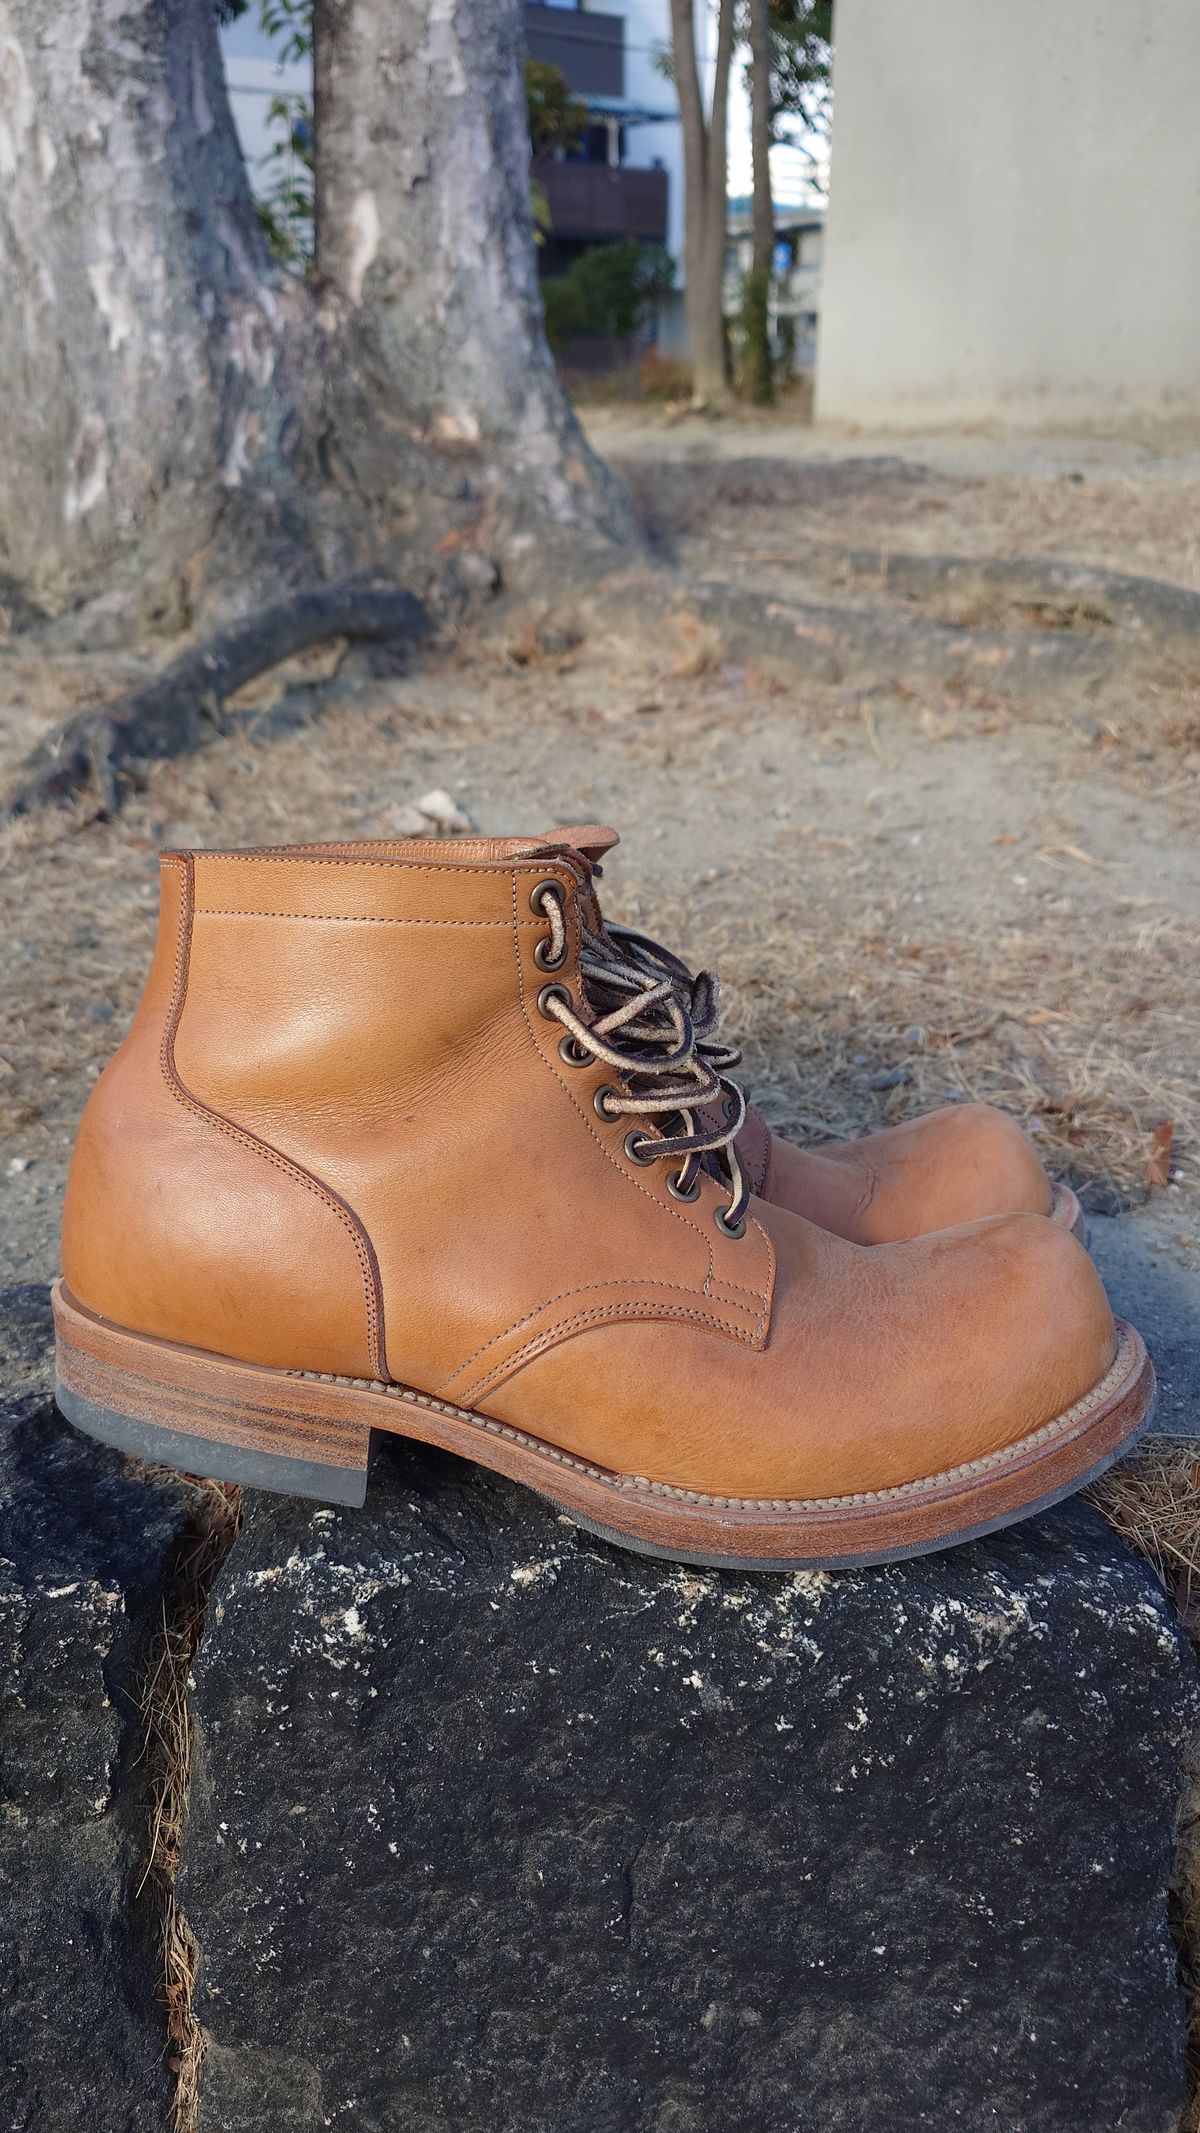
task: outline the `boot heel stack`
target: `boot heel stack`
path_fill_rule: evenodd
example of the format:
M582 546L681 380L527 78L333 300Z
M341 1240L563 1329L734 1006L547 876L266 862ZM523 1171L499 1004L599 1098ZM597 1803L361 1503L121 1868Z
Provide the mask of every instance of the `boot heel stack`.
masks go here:
M63 1415L81 1431L138 1458L201 1476L358 1507L364 1503L377 1432L347 1412L353 1396L339 1381L296 1375L224 1360L123 1330L83 1309L60 1282L52 1294L56 1342L56 1398Z

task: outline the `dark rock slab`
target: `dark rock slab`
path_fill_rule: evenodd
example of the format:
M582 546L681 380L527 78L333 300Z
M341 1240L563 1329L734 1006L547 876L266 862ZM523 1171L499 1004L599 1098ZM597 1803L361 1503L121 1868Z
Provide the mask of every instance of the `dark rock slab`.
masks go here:
M133 1690L159 1600L164 1565L187 1517L185 1492L133 1479L117 1456L75 1434L53 1409L51 1316L44 1287L0 1289L0 2125L5 2133L164 2133L170 2087L154 1945L154 1924L133 1897L144 1856Z
M446 1458L400 1447L380 1464L366 1511L322 1510L258 1496L225 1571L196 1672L201 1766L194 1793L183 1897L204 1953L199 2011L212 2039L201 2108L204 2133L308 2133L332 2125L374 2133L940 2133L1173 2133L1183 2092L1183 2011L1165 1913L1173 1819L1198 1698L1192 1658L1149 1570L1079 1503L993 1542L882 1571L773 1577L699 1573L630 1557L593 1540L529 1496Z
M1186 1213L1174 1189L1151 1197L1142 1207L1118 1218L1088 1213L1092 1253L1116 1311L1140 1327L1153 1355L1158 1383L1152 1430L1158 1436L1200 1438L1200 1263L1178 1240Z

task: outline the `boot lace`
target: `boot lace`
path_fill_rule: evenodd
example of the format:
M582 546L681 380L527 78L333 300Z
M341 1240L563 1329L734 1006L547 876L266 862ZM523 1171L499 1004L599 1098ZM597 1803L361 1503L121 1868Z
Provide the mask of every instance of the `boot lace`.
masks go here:
M621 1087L607 1084L596 1092L596 1108L604 1118L653 1118L659 1134L630 1131L624 1145L631 1160L646 1165L662 1159L677 1164L666 1180L672 1196L688 1202L698 1197L702 1171L725 1183L729 1202L715 1214L718 1226L730 1236L742 1236L751 1192L735 1148L747 1110L745 1094L727 1072L740 1061L738 1049L718 1041L718 987L713 972L692 973L670 951L631 929L607 924L601 934L583 928L580 973L591 1020L582 1019L564 986L545 986L539 1004L566 1031L559 1051L569 1065L601 1061L621 1076ZM566 925L559 883L541 883L531 900L546 918L549 931L537 960L546 971L559 967L566 957ZM708 1123L696 1115L716 1105L720 1115Z

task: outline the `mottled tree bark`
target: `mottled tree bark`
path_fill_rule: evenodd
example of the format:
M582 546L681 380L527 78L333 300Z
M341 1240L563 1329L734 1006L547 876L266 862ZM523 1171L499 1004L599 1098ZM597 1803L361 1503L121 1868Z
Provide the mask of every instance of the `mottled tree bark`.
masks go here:
M227 104L211 9L179 0L115 9L104 0L0 0L0 381L7 410L0 464L0 568L51 609L128 571L132 554L151 572L150 604L177 607L190 538L200 549L224 495L237 491L252 449L259 451L281 324L281 298L272 284Z
M561 386L545 341L530 207L530 151L524 82L522 9L516 0L318 0L315 11L316 265L349 306L369 314L383 362L399 396L434 443L476 446L512 473L524 507L538 505L552 518L627 536L631 524L622 491L590 452Z
M728 362L722 298L727 235L726 229L728 92L734 42L734 0L718 0L717 33L711 100L707 113L697 54L694 0L671 0L672 38L676 86L679 99L685 163L685 299L695 399L702 404L721 400L728 389Z
M0 384L6 410L0 466L0 578L9 608L86 609L89 629L177 628L204 613L244 610L283 588L341 578L370 563L416 583L432 571L441 537L476 521L495 544L534 547L541 524L618 545L633 533L622 491L587 451L557 385L542 334L529 226L517 0L317 0L320 275L304 286L268 260L229 110L210 0L0 0Z
M757 273L771 274L774 254L774 223L770 160L771 132L771 45L770 0L749 0L749 20L753 210L753 246L752 269Z

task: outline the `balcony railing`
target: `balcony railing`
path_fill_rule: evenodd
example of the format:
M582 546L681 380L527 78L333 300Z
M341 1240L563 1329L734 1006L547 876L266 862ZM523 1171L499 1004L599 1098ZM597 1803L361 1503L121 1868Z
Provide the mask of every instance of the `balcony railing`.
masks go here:
M665 242L667 231L667 171L538 158L533 174L546 193L550 217L550 232L554 239L594 241L633 239L643 242Z

